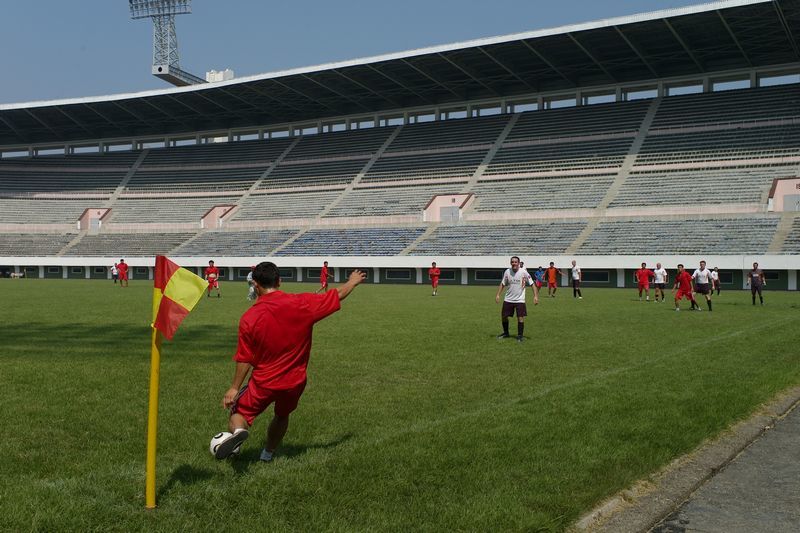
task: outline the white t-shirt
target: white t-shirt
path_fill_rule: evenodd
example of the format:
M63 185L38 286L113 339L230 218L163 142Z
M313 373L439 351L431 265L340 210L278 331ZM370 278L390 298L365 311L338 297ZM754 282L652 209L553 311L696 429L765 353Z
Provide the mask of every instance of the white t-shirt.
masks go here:
M713 281L717 281L719 278L719 273L716 271L711 271L711 278Z
M702 270L698 268L694 272L692 276L696 283L703 284L708 284L711 277L711 271L707 268Z
M655 283L660 284L666 283L667 275L667 271L662 266L662 268L654 270L655 278Z
M527 285L533 285L533 281L527 271L519 268L515 274L511 268L507 268L503 276L502 285L507 287L504 299L505 302L514 303L525 303L525 294Z
M111 268L111 273L112 275L116 275L118 274L118 270L116 265L113 265Z
M575 280L580 280L580 276L581 270L577 265L573 267L572 266L571 271L572 279Z

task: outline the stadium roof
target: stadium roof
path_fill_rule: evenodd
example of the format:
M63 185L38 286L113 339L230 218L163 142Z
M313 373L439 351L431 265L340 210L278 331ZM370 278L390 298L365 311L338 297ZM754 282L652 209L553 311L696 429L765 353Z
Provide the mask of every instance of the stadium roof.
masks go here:
M713 3L409 51L361 59L240 78L225 82L136 93L43 102L0 105L0 145L65 143L91 139L147 137L285 123L299 123L340 116L492 98L507 98L521 95L683 76L701 76L725 70L766 68L770 66L800 63L800 0L729 0Z

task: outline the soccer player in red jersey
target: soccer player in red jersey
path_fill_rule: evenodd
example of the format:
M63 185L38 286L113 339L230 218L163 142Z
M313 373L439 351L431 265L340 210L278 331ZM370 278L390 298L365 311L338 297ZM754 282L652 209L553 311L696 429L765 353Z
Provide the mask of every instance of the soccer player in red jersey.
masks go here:
M641 302L643 290L646 295L646 301L649 301L649 288L651 279L655 278L655 273L646 267L646 263L641 263L641 268L636 271L634 276L638 286L638 293L639 299Z
M437 262L432 262L431 268L428 271L428 273L432 288L432 296L436 296L438 288L439 280L441 273L440 269L437 266Z
M245 312L240 320L235 372L231 386L224 395L222 405L230 410L229 423L230 436L219 444L215 453L215 458L222 459L232 454L248 436L248 431L256 417L275 402L274 416L267 429L266 442L259 458L263 461L271 461L288 428L290 413L294 411L306 385L306 374L312 343L312 334L314 324L340 309L340 301L346 298L366 277L362 271L354 270L345 284L325 294L289 294L279 290L281 281L277 266L270 262L261 262L253 272L253 280L258 296L257 302ZM249 373L250 377L246 385L241 387Z
M548 297L555 297L557 289L557 277L560 272L554 265L554 262L550 262L549 267L545 270L548 288Z
M208 288L207 297L210 297L211 295L212 288L215 288L217 292L217 297L220 298L219 277L219 269L215 265L213 259L208 262L209 266L205 269L204 276L208 283Z
M692 276L684 270L684 264L678 264L678 272L676 276L672 292L675 293L675 307L676 311L680 311L679 301L684 297L691 301L691 309L699 309L699 308L692 294ZM674 292L678 289L677 293Z
M129 266L125 263L124 259L120 259L120 262L116 265L118 272L120 284L120 287L128 287L128 272Z
M320 281L321 287L315 292L318 293L323 292L327 292L328 288L328 280L331 276L328 269L328 262L324 260L323 266L320 273Z

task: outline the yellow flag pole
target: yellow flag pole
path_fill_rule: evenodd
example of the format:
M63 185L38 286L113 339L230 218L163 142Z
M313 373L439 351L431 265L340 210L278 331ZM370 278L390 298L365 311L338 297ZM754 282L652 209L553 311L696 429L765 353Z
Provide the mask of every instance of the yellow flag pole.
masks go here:
M151 345L151 362L147 443L146 474L146 509L152 509L156 508L156 453L157 431L158 404L160 360L161 336L157 329L153 326Z

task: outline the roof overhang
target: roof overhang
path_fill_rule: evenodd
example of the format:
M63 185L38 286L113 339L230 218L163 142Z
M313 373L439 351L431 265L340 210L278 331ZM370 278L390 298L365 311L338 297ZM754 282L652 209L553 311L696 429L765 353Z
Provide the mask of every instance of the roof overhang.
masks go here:
M159 136L285 123L299 123L332 117L496 98L509 98L546 92L633 83L645 80L691 76L706 76L723 71L767 68L775 65L800 64L800 0L729 0L718 2L540 30L244 77L224 82L116 95L0 105L0 146L76 142L92 139Z

